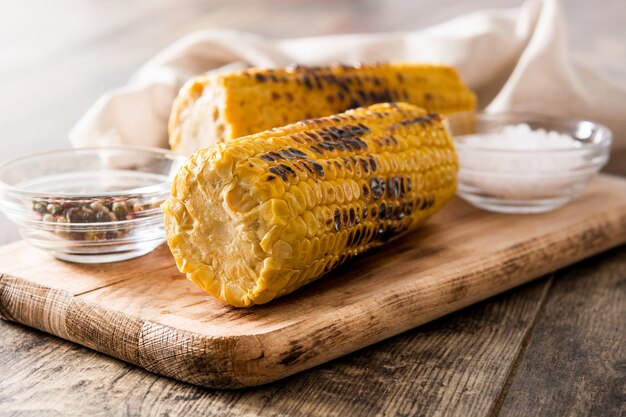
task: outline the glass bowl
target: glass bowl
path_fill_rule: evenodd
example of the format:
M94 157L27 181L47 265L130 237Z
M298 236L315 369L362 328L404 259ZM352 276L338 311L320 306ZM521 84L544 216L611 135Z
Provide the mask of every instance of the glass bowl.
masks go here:
M120 146L101 148L73 148L34 154L13 160L0 165L0 209L17 224L22 237L33 246L46 250L59 259L82 263L98 263L119 261L136 257L148 253L165 241L165 235L160 204L169 196L172 177L187 158L169 151L154 148Z
M453 137L459 158L460 169L459 174L458 195L473 205L486 210L504 213L538 213L553 210L567 203L584 189L587 183L608 161L612 136L610 129L591 121L524 113L494 113L461 113L448 116L447 125ZM521 124L529 125L528 134L543 129L542 138L547 140L562 134L568 135L577 142L572 146L544 148L546 142L536 138L535 147L524 145L515 147L505 146L503 129ZM481 140L480 135L488 135L488 141Z

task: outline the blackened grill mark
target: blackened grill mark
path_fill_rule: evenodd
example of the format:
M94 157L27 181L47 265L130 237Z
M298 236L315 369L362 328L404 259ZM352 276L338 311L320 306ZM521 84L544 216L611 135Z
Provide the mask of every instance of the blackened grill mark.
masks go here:
M287 181L287 176L285 172L276 167L271 167L269 170L269 171L278 176L284 181Z
M296 157L291 153L289 149L286 150L281 150L279 151L280 155L281 155L287 159L292 159Z
M309 161L315 170L317 174L321 177L325 176L324 175L324 170L323 166L316 162L311 160L309 160Z
M381 196L384 196L386 192L386 182L384 178L382 177L381 176L378 180Z
M372 155L369 155L368 157L371 169L372 172L376 172L377 169L375 160Z
M285 158L278 153L274 151L271 151L266 154L272 157L276 160L284 160Z
M303 161L298 161L298 166L299 166L304 170L308 172L311 176L315 175L315 170L307 163Z
M363 184L362 189L363 195L366 199L369 198L370 192L368 186L365 184Z
M311 132L307 131L306 130L305 135L306 135L311 139L318 142L319 138Z
M372 193L372 197L374 200L378 200L383 195L380 184L377 177L373 177L371 180L371 184L370 186Z
M293 148L289 148L288 150L290 151L292 155L298 158L306 158L307 156L307 154L297 149Z
M335 209L333 217L333 220L335 231L340 231L341 227L341 213L339 209Z
M368 162L364 159L363 158L359 158L359 161L361 165L363 170L365 173L369 173L369 166Z
M440 116L438 114L434 113L430 113L430 114L424 116L420 116L412 119L405 120L399 123L402 125L419 124L421 125L430 124L435 120L440 120Z

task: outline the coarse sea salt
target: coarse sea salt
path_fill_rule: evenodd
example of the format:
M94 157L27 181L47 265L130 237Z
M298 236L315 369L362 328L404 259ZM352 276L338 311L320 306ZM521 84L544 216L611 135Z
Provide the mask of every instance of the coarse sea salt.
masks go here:
M532 129L528 124L508 125L496 132L466 135L457 138L461 172L459 173L461 184L474 188L491 197L521 200L525 199L548 198L557 190L566 187L572 187L581 178L579 170L585 166L583 144L569 135L553 131L547 131L543 129Z

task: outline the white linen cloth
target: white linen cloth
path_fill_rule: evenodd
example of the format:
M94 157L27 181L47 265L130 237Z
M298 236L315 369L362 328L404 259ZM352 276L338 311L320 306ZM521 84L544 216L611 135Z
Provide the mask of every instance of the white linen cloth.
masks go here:
M250 66L261 67L285 66L294 63L306 65L396 60L449 64L457 67L464 81L478 94L480 107L495 111L515 110L591 119L607 125L614 131L614 148L626 148L626 87L618 85L602 77L583 63L574 61L568 54L563 17L558 0L529 0L517 9L492 10L466 15L432 27L414 32L328 36L281 40L270 39L247 33L223 30L207 30L190 34L164 50L138 70L127 85L104 94L87 112L69 134L74 146L128 144L167 147L167 121L172 103L181 85L192 76L208 71L230 71Z

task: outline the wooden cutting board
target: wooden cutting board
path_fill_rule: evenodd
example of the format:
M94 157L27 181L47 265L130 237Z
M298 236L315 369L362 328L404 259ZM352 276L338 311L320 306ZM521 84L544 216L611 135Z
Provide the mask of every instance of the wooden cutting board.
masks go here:
M350 263L331 275L271 304L247 309L235 309L223 305L198 289L178 272L166 246L138 259L113 264L83 265L58 261L20 241L0 248L0 316L59 336L166 376L208 387L241 387L267 383L322 363L412 328L582 259L626 242L626 180L607 176L597 177L576 201L555 212L537 215L518 216L493 214L476 209L456 198L419 231Z

